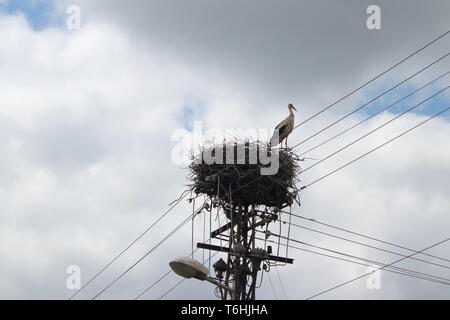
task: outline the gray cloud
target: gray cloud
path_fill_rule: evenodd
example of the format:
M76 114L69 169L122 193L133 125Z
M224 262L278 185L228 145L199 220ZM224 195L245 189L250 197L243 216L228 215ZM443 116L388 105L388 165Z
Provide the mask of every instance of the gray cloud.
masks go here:
M367 79L373 74L395 62L431 39L447 31L449 27L447 16L449 5L447 1L353 1L344 3L337 1L235 1L231 2L219 1L212 3L208 1L133 1L125 7L121 1L78 1L87 20L114 21L130 31L131 37L135 37L148 44L150 49L162 50L199 69L213 69L238 85L244 91L256 92L269 100L280 97L301 101L313 101L329 90L335 91L329 93L339 95ZM382 30L372 32L366 28L366 8L371 4L379 4L382 16ZM437 52L443 47L438 45L429 52ZM220 78L210 79L220 85Z

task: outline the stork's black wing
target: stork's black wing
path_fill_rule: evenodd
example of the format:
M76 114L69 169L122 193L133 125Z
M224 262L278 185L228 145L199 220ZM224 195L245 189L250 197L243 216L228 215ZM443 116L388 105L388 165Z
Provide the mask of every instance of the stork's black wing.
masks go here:
M285 124L280 127L281 124L275 129L278 130L278 135L281 136L282 136L283 132L287 129L287 124Z
M287 124L280 123L275 129L275 130L271 139L271 144L275 144L275 141L274 141L277 130L278 130L278 141L282 135L282 134L287 128ZM279 140L278 142L280 142Z

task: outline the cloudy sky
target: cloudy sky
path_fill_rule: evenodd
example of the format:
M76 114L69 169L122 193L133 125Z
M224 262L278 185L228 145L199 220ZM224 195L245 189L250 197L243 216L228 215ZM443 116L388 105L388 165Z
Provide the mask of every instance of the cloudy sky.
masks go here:
M0 0L0 299L66 299L75 293L67 288L68 266L80 266L82 285L151 225L187 187L186 170L173 162L173 132L192 129L194 121L202 121L204 129L271 129L287 115L287 103L297 105L296 122L301 122L449 30L450 3L444 0L422 1L342 1L246 0L226 1L194 0L190 1L48 0ZM294 213L418 251L449 237L450 215L450 147L449 111L367 157L313 185L301 194L302 206L292 207ZM367 272L367 267L290 248L294 264L278 268L281 282L275 270L265 277L256 295L261 299L304 299ZM450 46L449 34L398 67L293 132L288 142L294 145L448 53ZM104 299L132 299L167 272L170 258L188 255L191 248L191 229L189 223L100 296ZM450 299L450 286L382 271L379 290L369 290L364 278L318 297L326 299ZM356 144L301 175L299 185L307 184L426 119L450 105L448 90ZM192 205L184 201L76 297L89 300L137 260L192 212ZM301 153L372 114L449 71L450 62L447 57L358 112L295 149ZM448 75L332 142L307 154L307 158L321 159L449 85ZM291 238L311 244L390 264L402 256L354 244L293 226ZM417 255L422 261L407 259L397 265L450 281L450 240L426 252L446 260ZM215 299L212 285L189 279L163 298L167 299ZM294 223L406 255L408 251L294 218ZM171 273L141 298L157 299L181 279ZM367 29L367 6L376 4L381 10L381 30ZM81 28L68 28L70 4L80 9ZM203 218L195 219L196 241L202 241ZM317 160L308 159L303 165L306 169ZM194 258L204 260L201 251ZM314 250L298 243L299 248Z

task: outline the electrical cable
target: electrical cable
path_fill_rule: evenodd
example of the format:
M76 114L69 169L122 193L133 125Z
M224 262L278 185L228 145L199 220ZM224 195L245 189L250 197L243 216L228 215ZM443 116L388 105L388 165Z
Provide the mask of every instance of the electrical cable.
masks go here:
M353 240L335 235L324 232L292 223L292 226L306 230L321 234L341 240L373 249L392 254L405 257L406 255L393 251L374 246ZM412 257L411 259L432 265L438 266L443 268L450 269L450 267L417 258ZM287 223L285 222L283 221L283 223Z
M412 252L416 252L418 250L414 250L410 248L400 245L377 238L369 236L340 227L330 224L319 221L316 219L306 217L285 211L281 210L281 212L286 213L298 218L311 222L331 228L351 234L368 239L385 244L392 246ZM448 262L450 262L450 259L447 259L433 255L425 253L419 253L422 255Z
M411 254L409 256L396 260L389 264L383 266L370 272L344 282L338 285L332 287L326 290L322 291L307 298L306 300L310 300L324 294L341 287L357 280L367 276L379 270L385 269L385 268L402 261L415 255L421 252L425 251L442 244L450 240L450 237L439 242L429 246L421 250Z
M317 162L303 170L302 173L303 173L318 165L323 162L327 160L333 156L349 147L365 138L366 137L382 128L415 109L426 102L430 100L436 96L440 94L449 88L449 86L447 86L436 93L410 108L401 113L388 121L384 123L372 130L341 148L334 152Z
M369 267L373 267L373 265L377 265L381 266L385 265L385 263L352 255L347 254L337 251L325 248L321 248L321 250L328 251L341 255L354 259L366 262L368 263L363 263L323 253L291 245L289 245L290 248L310 253L351 263ZM436 283L447 285L450 285L450 279L448 279L437 276L427 274L413 270L397 267L391 266L392 269L384 269L386 271L407 276ZM268 239L268 242L276 244L276 242ZM259 240L264 240L261 238L256 238ZM281 244L285 246L285 244Z
M359 87L350 92L343 97L338 100L315 114L306 119L293 128L295 129L311 120L334 106L345 99L358 91L374 81L395 68L415 55L447 35L450 31L450 30L444 33L433 40L412 53L405 58L398 62L393 65L386 70L376 76L363 84Z
M190 215L181 223L165 237L153 247L134 263L121 274L110 283L102 290L96 295L91 299L94 300L97 298L107 290L126 274L130 271L151 253L155 250L168 239L180 229L191 219L191 215Z
M149 231L159 222L170 212L189 194L187 193L183 194L185 195L180 196L180 198L171 203L174 204L165 212L151 225L140 235L133 241L122 251L114 258L109 262L98 272L92 277L78 290L67 300L72 300L75 296L83 290L93 281L118 259L138 241Z
M447 72L436 78L424 85L405 96L397 100L393 103L362 120L348 128L340 132L332 137L327 139L319 144L299 154L300 157L320 147L342 135L346 133L365 122L373 118L379 114L389 109L400 102L406 99L427 87L443 78L448 75L450 71Z
M313 138L314 137L347 118L351 115L357 112L378 99L403 84L432 66L442 60L448 57L450 53L448 53L433 62L397 84L389 89L378 95L372 99L368 102L362 105L335 121L315 133L302 141L295 145L292 149L294 149Z
M321 177L306 185L301 188L301 190L303 190L315 184L320 181L337 172L366 156L386 145L399 138L415 129L436 117L444 113L444 112L448 111L449 107L446 108L430 117L404 132L400 134L380 145L375 148L374 148L353 160L343 165Z

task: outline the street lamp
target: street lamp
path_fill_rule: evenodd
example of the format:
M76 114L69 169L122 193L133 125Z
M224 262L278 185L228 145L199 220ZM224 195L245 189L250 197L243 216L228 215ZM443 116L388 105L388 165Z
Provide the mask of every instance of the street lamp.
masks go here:
M203 281L207 281L217 286L229 291L232 295L233 290L229 287L221 283L216 280L209 277L209 270L203 265L199 262L193 259L185 257L179 257L170 262L169 265L174 272L179 275L183 277L188 279L193 278Z

